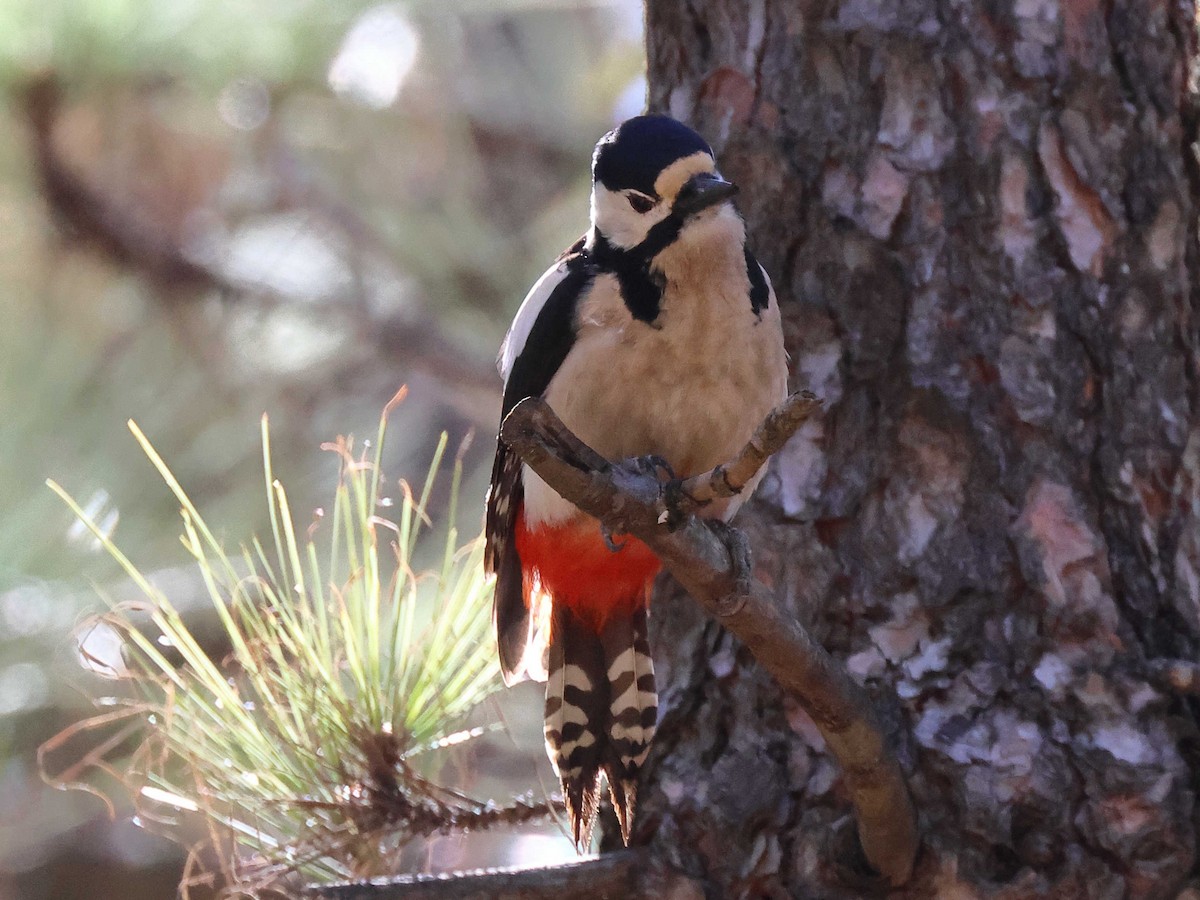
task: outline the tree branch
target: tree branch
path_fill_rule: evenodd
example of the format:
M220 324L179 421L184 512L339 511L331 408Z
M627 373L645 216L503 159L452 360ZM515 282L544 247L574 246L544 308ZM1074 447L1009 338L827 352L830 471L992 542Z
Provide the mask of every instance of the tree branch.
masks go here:
M699 893L699 889L682 875L670 871L659 861L644 852L631 850L554 866L520 869L493 869L437 875L404 876L379 882L322 886L309 889L306 896L328 900L474 900L561 900L565 898L598 898L608 897L635 898L669 896L670 888L686 881L692 888L688 895Z
M864 692L794 618L783 613L766 588L750 577L734 531L692 516L674 531L663 527L663 484L643 466L609 463L572 434L544 401L530 397L516 406L504 421L500 436L547 484L586 513L600 520L613 533L633 534L647 544L690 595L740 639L783 688L794 696L811 716L844 773L846 787L857 814L858 835L867 861L893 885L903 884L911 874L919 841L915 812L900 767L887 748L882 729ZM820 405L811 395L793 395L763 423L748 447L731 463L688 481L693 501L733 495L750 480L758 469Z
M682 491L687 502L698 508L714 500L739 495L770 457L777 453L804 422L808 420L821 406L821 401L808 391L801 391L791 395L767 417L737 457L707 472L684 480L682 484Z

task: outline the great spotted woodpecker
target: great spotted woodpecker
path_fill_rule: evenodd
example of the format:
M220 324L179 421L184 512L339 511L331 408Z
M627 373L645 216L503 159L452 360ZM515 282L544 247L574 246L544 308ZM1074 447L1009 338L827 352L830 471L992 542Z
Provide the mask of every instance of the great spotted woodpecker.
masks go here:
M598 141L592 160L591 227L533 286L517 313L500 351L499 368L505 380L502 416L526 397L542 397L574 433L609 460L652 455L665 460L678 478L700 473L732 457L786 392L787 369L779 309L769 279L746 245L743 220L730 201L737 188L720 176L710 146L695 131L666 116L639 116L625 122ZM628 843L636 796L636 780L656 728L657 696L647 633L649 590L661 564L645 544L629 536L615 542L590 518L559 496L498 441L486 516L487 568L496 575L494 614L502 672L509 685L526 674L547 680L544 731L548 755L560 778L576 845L586 845L597 815L601 772L605 775L624 840ZM706 508L705 515L728 519L756 484L750 484L741 496Z

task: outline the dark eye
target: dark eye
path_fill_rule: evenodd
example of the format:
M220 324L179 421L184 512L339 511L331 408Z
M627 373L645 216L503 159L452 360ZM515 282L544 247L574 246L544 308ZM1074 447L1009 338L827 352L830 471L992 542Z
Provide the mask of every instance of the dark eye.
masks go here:
M644 214L654 207L654 201L642 194L631 193L626 196L631 206L638 214Z

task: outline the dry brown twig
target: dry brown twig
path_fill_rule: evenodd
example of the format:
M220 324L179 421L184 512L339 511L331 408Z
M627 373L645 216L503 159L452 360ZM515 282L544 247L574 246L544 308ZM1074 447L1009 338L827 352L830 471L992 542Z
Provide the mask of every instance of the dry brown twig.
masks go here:
M715 500L739 495L771 456L778 452L790 438L820 407L821 401L808 391L801 391L791 395L768 415L736 458L707 472L683 480L681 490L688 505L699 508Z
M795 619L781 611L770 591L751 577L741 533L690 516L673 530L664 526L664 484L644 465L611 464L572 434L544 401L532 397L518 404L503 422L500 436L546 483L615 534L631 534L645 542L692 597L742 641L784 690L792 694L812 717L841 768L857 816L858 836L867 861L892 885L904 884L911 874L919 842L915 811L899 765L888 749L881 726L865 693ZM740 455L732 462L684 482L681 501L687 513L714 499L735 495L820 405L811 394L795 394L769 416Z

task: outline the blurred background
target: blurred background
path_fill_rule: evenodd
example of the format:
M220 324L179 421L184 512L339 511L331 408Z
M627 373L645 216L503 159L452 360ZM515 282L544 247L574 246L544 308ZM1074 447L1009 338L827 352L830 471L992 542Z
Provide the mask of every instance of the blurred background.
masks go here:
M644 96L641 8L637 0L419 0L384 4L320 0L202 3L195 0L4 0L0 5L0 597L0 900L171 897L179 880L184 850L120 817L112 822L99 798L44 786L34 756L39 744L89 713L97 687L79 665L71 628L101 604L96 589L125 592L112 563L43 484L51 476L83 503L139 566L202 616L202 597L181 547L176 505L126 430L129 417L139 422L207 518L234 544L265 528L258 419L270 414L276 470L302 520L329 497L338 466L318 445L340 434L373 435L381 408L404 382L411 392L389 435L388 474L421 477L441 430L456 444L469 436L461 525L477 533L500 399L493 358L507 323L532 281L586 225L589 153L596 139L616 121L641 111ZM509 732L472 750L480 797L547 791L552 780L540 746L540 688L500 696L489 716L509 723ZM555 822L468 846L449 836L427 848L420 865L429 868L548 862L574 853Z

